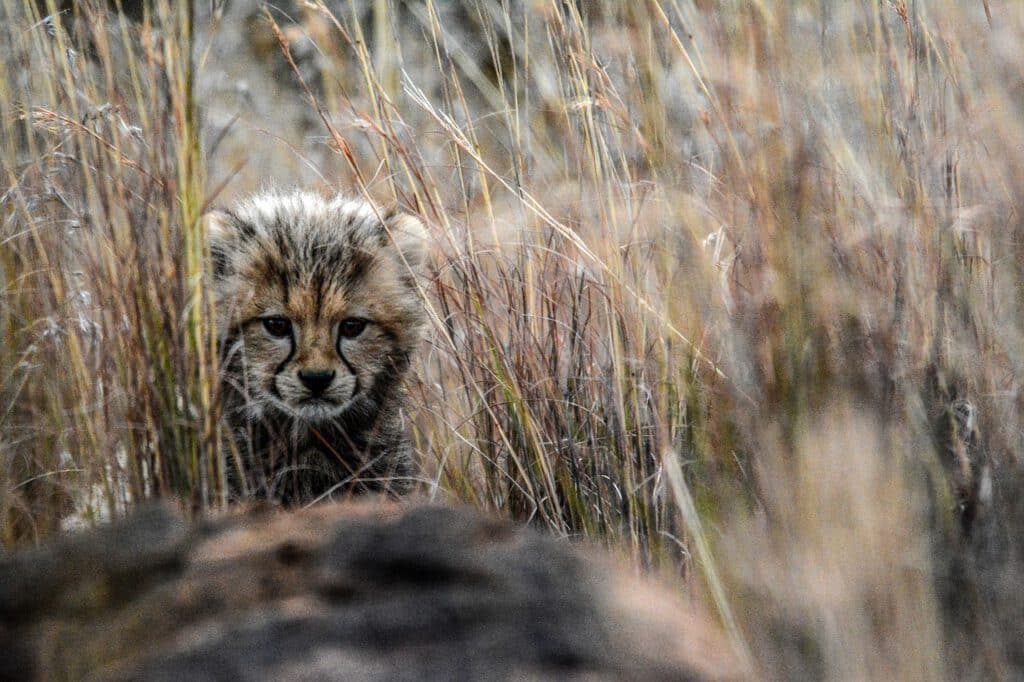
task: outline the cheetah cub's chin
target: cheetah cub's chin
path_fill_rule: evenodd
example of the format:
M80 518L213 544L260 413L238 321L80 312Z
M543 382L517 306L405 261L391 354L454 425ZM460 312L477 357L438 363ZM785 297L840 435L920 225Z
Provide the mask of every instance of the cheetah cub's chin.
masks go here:
M309 192L262 194L241 202L232 210L209 213L205 220L211 253L227 422L240 458L231 479L236 493L268 497L287 503L304 502L339 493L372 490L406 491L411 485L412 462L401 410L410 358L422 336L426 316L415 280L423 271L425 231L418 219L392 211L380 211L363 201L343 198L325 199Z

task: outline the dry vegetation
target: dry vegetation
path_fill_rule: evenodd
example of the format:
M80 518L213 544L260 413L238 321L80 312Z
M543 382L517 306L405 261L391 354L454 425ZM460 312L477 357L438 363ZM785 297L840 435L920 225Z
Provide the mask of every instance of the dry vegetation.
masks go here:
M6 543L31 542L67 523L121 513L143 497L177 495L194 511L223 506L227 454L220 448L215 347L204 283L202 210L270 180L363 194L422 214L434 238L435 275L423 291L434 324L411 409L425 495L458 500L622 550L638 564L674 574L690 594L713 605L740 651L768 678L1013 678L1024 674L1024 493L1021 407L1024 245L1024 6L1013 2L769 0L763 2L487 0L280 3L264 13L243 3L132 3L133 20L104 12L100 2L42 3L2 0L0 84L0 530ZM250 86L232 82L242 50L253 71Z

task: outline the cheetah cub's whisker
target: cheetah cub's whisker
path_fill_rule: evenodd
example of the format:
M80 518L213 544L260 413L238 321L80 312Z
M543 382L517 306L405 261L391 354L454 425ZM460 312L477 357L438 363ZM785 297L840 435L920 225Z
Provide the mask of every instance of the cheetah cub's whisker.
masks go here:
M425 228L416 218L393 211L378 211L364 201L345 198L326 199L309 192L265 193L241 202L231 210L209 212L205 218L211 254L218 332L223 376L224 414L240 458L230 467L233 494L272 498L290 506L334 495L374 490L404 493L410 488L414 465L401 407L406 394L402 384L425 326L425 311L414 280L424 268Z

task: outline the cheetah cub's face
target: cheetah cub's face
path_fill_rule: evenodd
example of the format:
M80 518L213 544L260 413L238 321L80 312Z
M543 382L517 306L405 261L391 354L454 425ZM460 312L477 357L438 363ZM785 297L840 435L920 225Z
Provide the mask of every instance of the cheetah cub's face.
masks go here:
M346 411L369 416L408 366L409 356L421 336L425 313L413 279L423 262L423 227L414 217L388 212L379 213L363 201L343 199L326 200L311 193L260 195L231 211L208 214L207 225L213 262L217 314L227 385L243 397L241 409L251 421L278 414L315 425L341 417Z

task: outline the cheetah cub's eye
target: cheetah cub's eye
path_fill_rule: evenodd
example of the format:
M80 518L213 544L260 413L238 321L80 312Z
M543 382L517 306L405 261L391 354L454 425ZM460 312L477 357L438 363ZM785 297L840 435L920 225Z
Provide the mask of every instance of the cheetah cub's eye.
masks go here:
M347 318L339 324L339 333L344 338L353 338L357 337L363 332L367 325L367 320L359 318Z
M263 325L266 330L272 337L279 338L287 337L291 334L292 328L292 322L286 318L280 317L268 317L262 319Z

